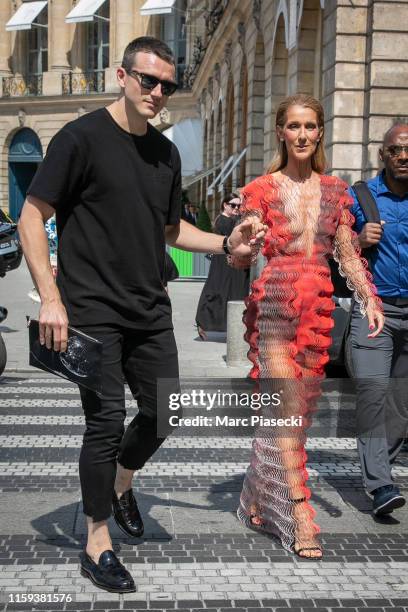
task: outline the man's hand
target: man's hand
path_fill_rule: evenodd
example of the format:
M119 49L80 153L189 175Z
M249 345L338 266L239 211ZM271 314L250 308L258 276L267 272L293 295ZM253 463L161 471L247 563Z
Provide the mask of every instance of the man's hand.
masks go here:
M382 220L380 224L376 223L366 223L358 237L359 243L361 248L367 248L372 246L378 244L381 239L383 230L382 226L386 223Z
M258 249L262 244L268 227L261 222L258 216L254 215L255 216L247 217L245 220L235 227L229 238L229 247L232 255L240 257L245 257L251 255L254 247L258 246Z
M68 319L65 307L60 300L55 299L53 300L42 302L39 315L39 337L41 346L45 344L48 349L52 348L56 351L65 352L67 348L68 332Z

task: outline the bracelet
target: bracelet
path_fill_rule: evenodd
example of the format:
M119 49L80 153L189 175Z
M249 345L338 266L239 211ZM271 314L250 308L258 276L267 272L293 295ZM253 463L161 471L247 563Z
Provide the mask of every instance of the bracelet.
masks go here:
M231 255L230 249L229 246L229 236L225 236L222 245L222 247L226 255Z

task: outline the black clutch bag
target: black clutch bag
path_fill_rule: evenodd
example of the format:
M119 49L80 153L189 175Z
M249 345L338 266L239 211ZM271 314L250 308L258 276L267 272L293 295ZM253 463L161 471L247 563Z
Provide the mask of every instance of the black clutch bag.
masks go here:
M58 352L41 345L39 339L39 321L31 319L29 323L29 342L30 352L29 361L30 365L69 380L94 392L100 397L102 393L102 342L68 325L68 344L66 352Z

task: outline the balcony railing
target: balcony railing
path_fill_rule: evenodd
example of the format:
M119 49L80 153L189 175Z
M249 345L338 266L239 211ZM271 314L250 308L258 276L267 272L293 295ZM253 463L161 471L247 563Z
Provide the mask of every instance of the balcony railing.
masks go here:
M183 89L191 89L193 85L206 52L207 48L215 33L227 7L229 0L214 0L211 9L204 10L205 28L205 36L195 36L189 65L185 69L183 73Z
M103 93L105 90L105 74L103 70L99 71L92 71L79 73L79 72L62 73L62 89L63 95L75 95L98 93Z
M2 97L7 97L38 96L42 95L42 84L43 80L42 75L32 75L28 76L22 76L18 77L14 76L7 77L3 77Z

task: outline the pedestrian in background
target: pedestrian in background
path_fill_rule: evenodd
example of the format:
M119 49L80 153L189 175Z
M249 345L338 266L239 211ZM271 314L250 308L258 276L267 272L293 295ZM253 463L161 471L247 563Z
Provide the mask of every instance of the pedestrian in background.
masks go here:
M186 202L182 207L181 218L187 222L193 225L196 225L196 222L195 217L192 212L192 208L193 208L190 202Z
M249 268L242 270L233 269L227 262L225 257L217 255L212 255L209 273L200 296L196 314L196 322L198 334L203 341L207 339L206 331L226 332L227 327L227 302L233 300L242 300L248 295L249 285ZM240 206L241 202L239 194L235 192L224 196L221 206L221 211L214 223L215 233L228 237L236 224L240 219Z

